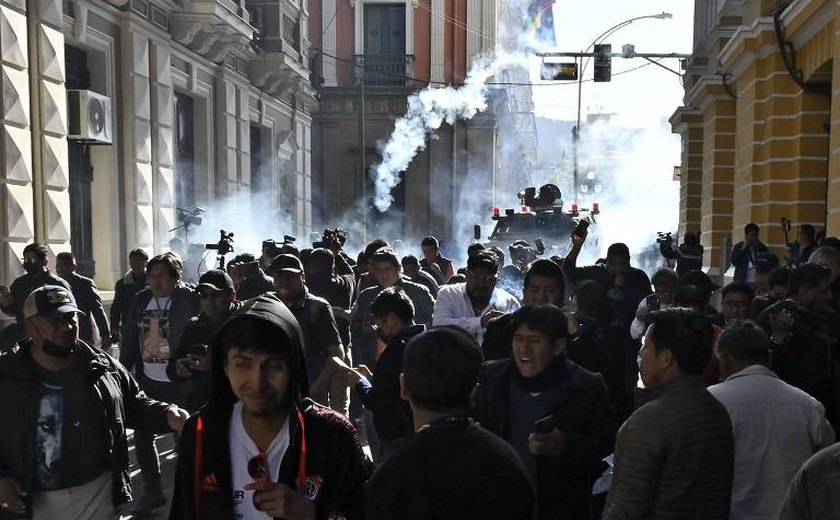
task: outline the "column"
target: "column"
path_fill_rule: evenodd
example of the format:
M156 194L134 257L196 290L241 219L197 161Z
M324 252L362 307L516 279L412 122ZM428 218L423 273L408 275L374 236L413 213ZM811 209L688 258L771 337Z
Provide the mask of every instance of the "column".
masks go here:
M148 37L130 27L124 27L122 45L121 71L128 76L124 84L123 102L126 108L124 117L123 128L125 186L127 207L126 241L128 248L142 247L150 252L154 252L154 215L153 202L155 194L153 188L150 76L149 59L150 54Z
M827 213L827 236L840 236L840 131L833 131L830 135L830 148L828 172ZM834 55L832 75L832 89L830 123L831 129L838 129L840 124L840 25L835 24L833 47Z
M703 117L700 111L691 107L679 107L670 120L674 133L680 134L682 139L680 183L679 235L681 239L688 232L700 233L701 224L701 198L703 163Z
M168 247L168 241L173 235L169 231L178 225L175 220L176 195L173 162L173 133L174 97L170 64L170 51L167 46L157 43L151 43L150 61L152 74L150 78L152 117L151 121L153 153L152 159L153 183L155 196L153 204L154 212L154 236L155 248L158 252Z
M27 15L29 31L29 58L32 66L29 71L30 98L32 119L31 124L34 182L35 238L47 245L53 253L70 250L70 209L67 146L67 99L64 85L65 75L63 21L62 4L60 0L36 2L32 0Z
M444 59L444 26L445 0L431 0L431 82L444 82L444 76L445 66Z
M30 101L28 80L29 66L28 35L25 4L21 1L8 3L0 2L0 87L0 183L0 260L0 282L8 286L12 279L21 273L20 260L24 246L32 240L35 235L32 172L32 143L30 121Z
M321 8L322 18L321 22L322 32L322 41L323 53L321 59L322 69L321 74L324 80L324 87L333 87L337 86L337 64L335 59L327 56L337 56L337 27L338 25L336 0L323 0Z

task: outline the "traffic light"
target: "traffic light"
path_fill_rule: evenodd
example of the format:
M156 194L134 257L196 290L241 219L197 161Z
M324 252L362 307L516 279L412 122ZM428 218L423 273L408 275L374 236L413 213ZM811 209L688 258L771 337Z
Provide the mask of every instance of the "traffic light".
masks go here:
M548 81L556 81L560 80L565 81L573 81L578 79L578 67L577 63L542 63L541 70L541 80Z
M594 82L609 82L611 79L611 44L596 44L594 47Z

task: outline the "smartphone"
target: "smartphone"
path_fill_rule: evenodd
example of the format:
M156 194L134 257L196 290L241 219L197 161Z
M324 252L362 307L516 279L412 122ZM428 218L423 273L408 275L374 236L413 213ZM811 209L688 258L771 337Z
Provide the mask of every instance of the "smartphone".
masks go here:
M550 433L554 430L555 426L555 419L554 415L550 415L537 420L534 424L534 429L535 433Z
M341 368L347 370L352 370L352 368L348 365L346 363L343 359L337 356L334 356L330 359L335 363Z

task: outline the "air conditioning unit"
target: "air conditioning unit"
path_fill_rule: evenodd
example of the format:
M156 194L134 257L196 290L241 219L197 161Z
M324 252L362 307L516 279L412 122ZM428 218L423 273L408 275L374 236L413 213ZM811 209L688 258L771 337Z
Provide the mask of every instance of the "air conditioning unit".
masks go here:
M113 135L111 101L109 97L87 90L67 90L69 124L68 139L94 143L111 144Z

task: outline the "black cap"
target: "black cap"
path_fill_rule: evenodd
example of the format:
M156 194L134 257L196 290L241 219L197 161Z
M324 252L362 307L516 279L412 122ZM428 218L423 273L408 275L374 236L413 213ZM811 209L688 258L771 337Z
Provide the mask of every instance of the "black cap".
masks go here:
M269 273L282 272L286 272L298 274L304 273L303 266L299 258L290 254L282 254L275 257L272 261L269 268Z
M39 316L50 318L66 314L83 312L77 306L74 298L71 292L64 287L51 285L45 285L32 291L25 301L23 307L23 316L27 319L34 316Z
M197 289L201 289L204 288L216 291L232 292L234 289L234 284L230 276L222 270L215 269L205 272L199 279Z

